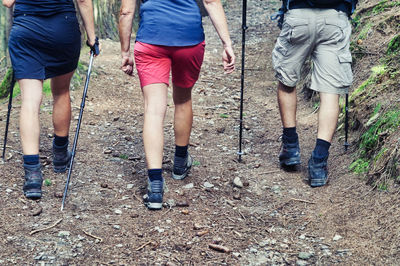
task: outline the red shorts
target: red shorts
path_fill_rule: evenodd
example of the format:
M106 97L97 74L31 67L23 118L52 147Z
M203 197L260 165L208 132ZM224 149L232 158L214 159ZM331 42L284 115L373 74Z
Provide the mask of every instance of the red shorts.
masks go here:
M204 55L205 45L205 41L195 46L175 47L155 45L140 42L136 42L134 48L135 63L142 88L147 85L157 83L164 83L169 85L169 74L172 68L172 82L173 84L183 88L189 88L193 86L198 79Z

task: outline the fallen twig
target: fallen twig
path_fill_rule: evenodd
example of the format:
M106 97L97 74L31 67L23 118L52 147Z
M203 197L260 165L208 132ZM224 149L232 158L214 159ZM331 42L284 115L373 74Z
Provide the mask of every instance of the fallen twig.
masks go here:
M259 173L258 172L259 175L268 174L279 172L282 171L278 169L276 170L267 171Z
M94 235L85 231L86 230L82 230L84 234L85 234L100 241L101 242L103 242L103 239L100 237Z
M51 226L40 229L35 230L30 232L29 234L32 235L39 232L43 231L48 230L55 227L56 226L64 219L62 218L61 218L52 225Z
M289 200L296 201L312 204L315 204L315 202L313 202L301 199L292 198Z
M210 248L217 251L225 253L230 253L231 251L232 250L224 246L215 244L209 244L209 248Z
M136 249L136 251L140 251L142 249L146 246L152 243L152 241L149 241L145 243Z

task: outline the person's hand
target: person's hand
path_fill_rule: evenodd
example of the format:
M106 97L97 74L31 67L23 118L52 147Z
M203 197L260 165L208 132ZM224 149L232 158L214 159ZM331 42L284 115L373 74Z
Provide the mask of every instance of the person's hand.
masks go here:
M87 45L93 53L95 57L99 55L101 50L101 46L100 46L98 37L94 37L96 38L94 40L90 40L88 39L86 43Z
M235 69L235 56L233 50L231 46L225 46L222 54L223 64L223 66L225 74L229 74L233 72Z
M122 54L121 65L121 70L125 73L129 75L133 75L133 60L131 56L129 55L129 51L128 53L124 53Z

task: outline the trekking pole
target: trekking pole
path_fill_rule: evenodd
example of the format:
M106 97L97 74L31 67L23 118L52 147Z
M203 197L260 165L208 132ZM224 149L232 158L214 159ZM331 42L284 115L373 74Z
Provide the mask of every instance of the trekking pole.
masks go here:
M5 133L3 149L2 156L3 161L5 158L6 145L7 141L8 132L10 116L12 107L12 103L13 91L16 81L14 74L14 70L12 76L9 98L8 109L6 123Z
M80 111L78 119L77 128L75 133L71 155L70 166L69 164L68 174L66 182L62 200L61 211L63 211L68 190L72 171L74 158L75 156L78 139L81 122L82 117L85 104L86 96L90 78L93 61L94 56L94 52L92 51L91 50L90 56L90 60L86 78L82 99L80 107Z
M247 0L243 0L242 15L242 49L241 70L241 87L240 108L240 119L239 140L239 150L237 153L239 157L239 163L241 160L241 156L243 155L242 148L242 141L243 121L243 105L244 85L244 81L245 61L245 33L248 27L247 28L246 22L247 4Z
M348 117L348 94L346 94L345 99L345 144L344 142L345 151L347 151L348 147L349 146L350 146L348 142L348 130L349 126Z

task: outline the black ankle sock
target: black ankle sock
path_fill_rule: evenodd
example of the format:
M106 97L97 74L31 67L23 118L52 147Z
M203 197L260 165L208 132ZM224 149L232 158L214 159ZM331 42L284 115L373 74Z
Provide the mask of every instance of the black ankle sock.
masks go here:
M162 169L148 169L148 174L149 178L151 181L156 180L162 180Z
M313 157L318 160L322 160L328 156L329 154L329 149L331 145L331 143L321 139L317 138L315 148L313 152Z
M184 146L180 146L176 145L175 156L185 158L187 156L188 146L189 145Z
M37 154L33 155L23 155L23 158L24 164L29 165L35 165L39 164L39 155Z
M58 147L64 147L68 142L68 136L63 137L57 136L55 133L54 136L54 144Z
M294 142L298 141L298 135L296 131L296 127L291 127L289 128L283 128L283 137L286 141L290 143L294 143Z

